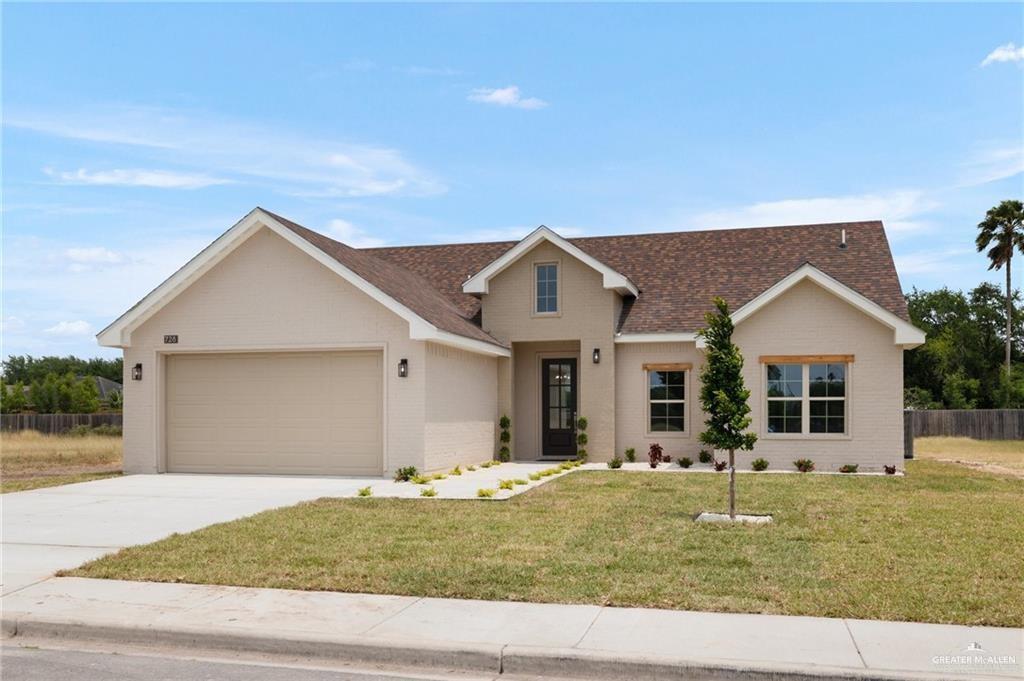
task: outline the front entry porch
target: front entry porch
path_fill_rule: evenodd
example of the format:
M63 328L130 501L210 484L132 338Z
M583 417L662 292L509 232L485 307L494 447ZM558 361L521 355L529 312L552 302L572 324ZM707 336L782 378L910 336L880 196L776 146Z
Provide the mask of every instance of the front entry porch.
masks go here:
M580 341L554 341L513 343L512 370L512 403L513 461L560 461L575 458L577 452L575 423L579 412L581 390Z

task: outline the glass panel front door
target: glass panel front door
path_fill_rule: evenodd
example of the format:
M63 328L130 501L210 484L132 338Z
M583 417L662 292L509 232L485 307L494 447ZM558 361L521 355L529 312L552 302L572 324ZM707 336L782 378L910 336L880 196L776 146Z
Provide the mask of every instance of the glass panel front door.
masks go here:
M547 456L576 456L575 426L576 410L577 361L574 357L562 359L542 359L542 455Z

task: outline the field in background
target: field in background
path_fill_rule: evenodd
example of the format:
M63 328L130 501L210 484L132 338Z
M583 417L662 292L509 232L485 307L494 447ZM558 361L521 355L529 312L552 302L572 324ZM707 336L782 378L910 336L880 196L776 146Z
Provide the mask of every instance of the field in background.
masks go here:
M955 462L967 466L996 473L1015 475L1024 477L1024 441L1014 440L976 440L960 437L924 437L914 439L915 458Z
M121 436L97 435L74 436L68 435L46 435L33 431L0 434L0 492L13 492L91 480L120 474L122 467L122 440Z

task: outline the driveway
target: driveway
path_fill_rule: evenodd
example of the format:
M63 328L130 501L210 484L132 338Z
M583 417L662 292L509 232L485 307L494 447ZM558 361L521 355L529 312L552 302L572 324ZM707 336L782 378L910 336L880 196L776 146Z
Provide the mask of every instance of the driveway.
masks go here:
M161 475L135 475L2 495L2 593L7 594L51 576L57 570L77 567L87 561L128 546L152 542L174 533L190 532L211 524L228 521L269 509L327 496L352 496L359 487L382 482L380 478L306 477L165 474Z

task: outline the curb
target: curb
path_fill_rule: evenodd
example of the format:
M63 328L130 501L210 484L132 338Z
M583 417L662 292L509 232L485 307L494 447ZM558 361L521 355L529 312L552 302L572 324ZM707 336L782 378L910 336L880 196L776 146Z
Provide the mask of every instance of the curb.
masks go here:
M522 677L601 680L640 679L655 681L821 681L825 679L844 681L964 681L968 678L995 679L991 676L967 677L933 673L887 671L806 665L801 667L767 663L742 663L725 660L700 661L665 655L611 653L596 650L513 645L434 642L395 639L388 641L358 636L329 636L313 633L279 635L242 628L231 631L206 627L177 627L173 629L71 620L57 620L14 615L0 618L0 631L5 639L20 638L183 648L193 654L200 651L265 654L425 670L471 672Z

